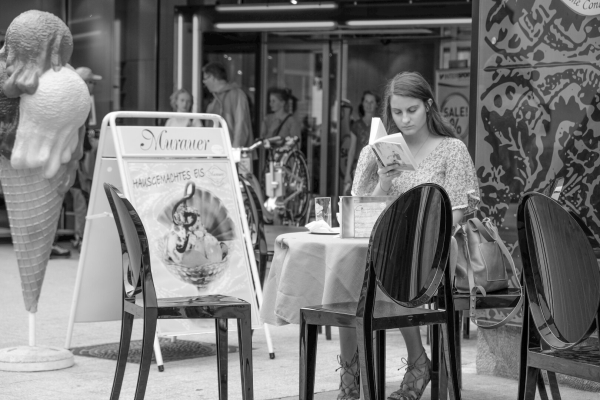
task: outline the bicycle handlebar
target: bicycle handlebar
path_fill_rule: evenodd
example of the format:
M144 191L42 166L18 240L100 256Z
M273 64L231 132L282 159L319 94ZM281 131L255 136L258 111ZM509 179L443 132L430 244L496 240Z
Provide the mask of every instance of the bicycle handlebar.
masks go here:
M298 142L299 138L296 136L283 138L279 136L269 138L265 139L260 139L253 144L249 147L243 147L239 149L243 152L250 152L262 146L269 148L271 145L280 146L285 139L286 142L291 141L293 145Z

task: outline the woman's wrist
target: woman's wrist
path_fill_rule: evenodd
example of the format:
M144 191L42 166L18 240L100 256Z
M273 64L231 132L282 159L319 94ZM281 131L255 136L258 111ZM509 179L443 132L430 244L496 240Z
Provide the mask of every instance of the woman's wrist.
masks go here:
M381 178L379 181L380 190L381 189L384 193L388 193L391 190L392 184L390 184L389 188L386 190L383 185L382 182Z

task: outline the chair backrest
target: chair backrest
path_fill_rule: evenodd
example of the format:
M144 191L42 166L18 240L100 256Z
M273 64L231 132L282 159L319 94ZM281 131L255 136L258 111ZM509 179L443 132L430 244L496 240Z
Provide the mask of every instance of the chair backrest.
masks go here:
M558 199L563 188L564 182L564 178L562 177L557 177L549 181L549 184L540 192L543 194L556 200L558 200Z
M138 214L130 202L123 195L120 191L110 184L105 183L104 187L113 215L118 231L121 244L124 293L126 297L132 299L139 294L143 294L145 306L156 302L156 296L151 274L148 241L146 233L140 218Z
M600 273L597 260L587 235L577 220L556 201L542 194L528 192L521 200L517 215L519 243L522 257L524 276L531 315L542 339L552 347L559 349L566 349L586 339L595 327L594 321L598 314L600 302Z
M434 184L424 184L407 191L387 207L377 221L371 234L367 259L367 269L372 268L380 288L393 300L405 307L415 307L428 303L439 287L448 261L452 222L452 214L449 198L443 188Z

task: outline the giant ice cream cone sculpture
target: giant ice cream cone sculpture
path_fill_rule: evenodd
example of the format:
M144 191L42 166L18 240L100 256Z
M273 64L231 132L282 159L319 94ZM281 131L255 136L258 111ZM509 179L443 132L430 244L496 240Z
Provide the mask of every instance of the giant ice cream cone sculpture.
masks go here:
M0 177L7 207L14 247L19 267L26 309L32 313L36 312L45 270L53 242L64 194L72 184L77 160L82 155L78 143L78 132L89 112L90 100L86 84L70 66L65 66L72 51L72 39L70 33L62 21L51 14L37 11L30 11L22 14L13 21L7 30L5 47L0 50L0 113L4 110L4 115L0 115Z
M47 264L49 258L64 195L72 184L77 163L82 154L81 138L83 133L82 127L89 113L91 100L86 84L67 63L72 53L72 37L66 25L54 15L38 11L28 11L15 18L7 30L5 44L0 51L0 180L4 193L15 251L21 278L23 294L30 321L29 347L0 351L0 369L29 371L62 368L72 365L72 355L66 351L71 359L50 357L53 361L42 366L38 361L61 349L35 347L35 315ZM11 364L24 363L30 365L13 369Z

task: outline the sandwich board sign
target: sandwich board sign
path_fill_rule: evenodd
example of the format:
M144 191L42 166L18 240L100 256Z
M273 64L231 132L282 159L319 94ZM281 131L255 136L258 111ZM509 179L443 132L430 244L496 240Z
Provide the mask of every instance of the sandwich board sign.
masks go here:
M120 320L122 309L122 286L121 249L117 231L103 187L104 182L112 184L124 193L139 214L148 236L153 277L158 297L163 298L215 294L229 295L246 300L252 306L252 327L258 329L258 302L262 302L262 297L252 245L226 123L219 115L186 113L189 118L213 121L213 128L195 127L130 126L117 124L117 120L181 117L181 113L131 112L112 112L103 119L90 200L68 330L66 347L69 347L74 323ZM158 336L172 336L214 332L214 321L201 319L158 320ZM270 353L272 353L268 331L265 331Z

